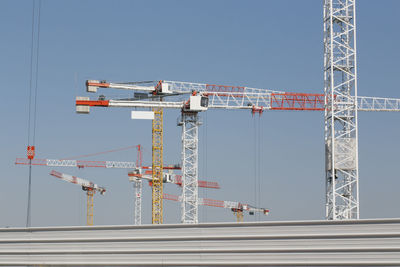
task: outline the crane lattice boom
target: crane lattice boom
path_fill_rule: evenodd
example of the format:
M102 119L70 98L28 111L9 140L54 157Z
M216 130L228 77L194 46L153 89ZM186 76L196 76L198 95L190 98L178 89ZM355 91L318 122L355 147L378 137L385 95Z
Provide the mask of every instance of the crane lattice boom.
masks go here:
M60 167L76 167L80 168L91 167L107 168L128 169L136 169L137 165L133 162L111 161L97 161L75 160L53 159L34 159L30 160L29 158L17 158L14 164L21 165L35 165L39 166ZM178 164L173 166L164 166L163 169L166 170L178 170L181 168ZM151 170L153 168L149 166L142 166L141 169L147 169Z
M234 201L230 201L218 200L207 198L199 198L199 205L224 208L231 209L240 209L245 211L254 212L259 212L268 215L269 211L269 209L262 208L258 208L248 204L243 204L239 202ZM176 195L163 193L163 198L165 199L179 202L182 201L182 197Z
M224 208L229 209L235 213L236 213L238 217L238 221L242 221L243 217L243 211L245 211L250 212L248 213L252 215L255 213L261 213L265 215L269 215L269 209L255 207L251 205L247 204L243 204L239 202L234 201L230 201L218 200L207 198L198 198L198 205L199 205ZM182 196L172 195L174 194L168 194L164 193L163 196L164 199L178 202L182 202Z
M166 183L173 183L181 187L183 183L181 175L167 173L163 173L163 182ZM133 179L137 178L138 179L144 179L149 181L153 181L152 172L150 171L145 171L143 175L139 171L128 172L128 176L133 178ZM198 182L198 186L200 187L207 188L220 189L220 186L218 182L207 181L203 180L199 180Z
M210 84L170 81L159 81L157 85L149 86L145 90L133 84L131 88L127 83L124 89L152 92L153 93L157 91L161 84L169 89L165 96L170 95L168 99L174 99L179 101L149 101L140 99L116 100L118 99L102 100L90 100L87 98L78 97L76 102L77 108L92 106L114 107L161 108L173 108L180 109L185 106L186 99L181 97L186 97L195 92L199 95L208 97L208 108L215 109L247 109L256 112L267 110L295 110L324 111L325 94L296 93L239 86L214 85ZM371 97L362 97L357 97L357 106L359 111L400 111L400 99L393 98ZM340 103L349 100L336 96L336 105L340 107ZM111 87L115 83L105 83L110 88L120 88L118 87ZM93 83L94 86L99 83Z
M50 173L50 175L51 175L65 181L82 186L84 188L85 188L96 191L102 194L106 193L106 189L97 185L90 181L74 176L55 171L56 170L52 170Z
M108 161L97 161L75 160L51 159L31 159L32 165L46 166L55 167L75 167L82 168L89 167L112 168L129 169L136 168L135 162ZM29 159L25 158L16 158L15 164L30 165Z

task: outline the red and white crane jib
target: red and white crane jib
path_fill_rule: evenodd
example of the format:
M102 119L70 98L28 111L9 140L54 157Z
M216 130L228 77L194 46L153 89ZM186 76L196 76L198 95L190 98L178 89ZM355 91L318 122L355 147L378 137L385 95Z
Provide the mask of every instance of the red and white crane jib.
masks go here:
M196 83L169 81L161 81L169 84L169 88L172 93L179 92L185 92L187 93L195 91L201 95L210 97L208 108L243 109L253 109L253 108L265 110L302 110L319 111L324 110L324 106L325 98L324 94L302 93L280 91L239 86L230 86ZM357 106L359 111L400 111L400 99L394 98L371 97L357 96ZM336 103L340 105L340 97L335 97Z
M76 167L80 168L89 167L114 168L127 169L136 168L135 162L131 162L109 161L96 161L74 160L50 159L32 159L32 160L25 158L16 158L15 164L29 165L29 164L42 166L61 167Z
M219 183L217 182L208 181L204 180L198 180L198 186L203 188L207 188L220 189ZM183 182L182 177L181 175L175 175L174 179L174 183L180 186L182 186Z
M91 167L109 168L126 169L133 169L137 168L135 162L108 161L97 161L75 160L51 159L34 159L30 160L29 158L17 158L14 164L25 165L29 165L29 164L33 165L55 167L76 167L80 168ZM164 166L163 169L168 170L176 170L182 167L175 165L173 166ZM143 169L151 169L151 167L147 166L142 166Z
M101 187L94 183L84 179L74 176L55 171L56 170L52 170L50 174L51 175L65 181L82 186L82 188L89 189L97 191L102 194L104 194L106 191L107 190L103 187Z
M217 200L206 198L199 198L199 204L202 205L210 206L227 208L232 210L233 211L248 211L252 216L255 212L259 212L265 214L263 215L268 215L269 211L269 209L259 208L254 207L248 204L243 204L239 202L231 201L225 201Z
M255 212L259 212L265 214L263 215L268 215L269 213L269 209L253 207L253 206L247 204L243 204L239 202L231 201L216 200L207 198L199 198L198 200L198 204L200 205L207 206L225 208L230 209L233 211L248 211L252 216ZM183 201L182 200L182 196L172 195L174 194L168 194L164 193L163 196L164 199L179 202Z
M243 87L217 85L197 83L170 81L159 81L151 91L151 86L138 86L135 84L130 85L124 84L116 84L92 80L88 80L86 84L88 92L96 92L98 87L107 88L126 89L150 92L152 94L156 94L165 95L175 99L180 98L184 95L191 94L190 99L191 107L193 102L199 101L203 97L208 98L208 108L241 109L253 109L253 107L265 107L262 109L269 109L271 97L271 93L282 93L284 92ZM90 100L86 97L77 97L76 105L78 113L89 113L89 106L120 107L151 108L151 107L174 108L180 109L185 107L185 101L180 101L156 103L154 101L132 100ZM199 109L196 111L203 111L208 109L202 105L197 105L192 109Z
M152 180L152 171L149 170L144 172L143 175L140 171L136 170L128 173L130 180L135 178L148 180L150 183ZM182 182L182 177L183 176L175 174L165 173L163 175L164 177L163 182L166 183L173 183L179 186L182 186L183 180ZM199 180L198 182L198 186L203 188L207 188L220 189L220 186L218 182L207 181L203 180Z
M323 111L325 103L324 94L294 93L273 90L252 88L239 86L231 86L197 83L170 81L148 82L149 85L145 86L136 84L125 84L109 83L90 80L87 83L87 92L96 92L97 87L123 89L143 91L153 94L163 94L172 98L182 98L183 95L192 94L190 98L194 98L199 96L208 98L208 107L198 110L202 111L208 108L219 109L248 109L252 111L261 113L264 110L292 110ZM76 104L78 113L89 113L89 106L118 107L151 108L155 107L180 109L185 107L185 100L166 102L138 100L91 100L87 97L77 97ZM363 111L400 111L400 99L390 98L364 97L357 97L358 110ZM338 97L335 104L340 106L340 98Z

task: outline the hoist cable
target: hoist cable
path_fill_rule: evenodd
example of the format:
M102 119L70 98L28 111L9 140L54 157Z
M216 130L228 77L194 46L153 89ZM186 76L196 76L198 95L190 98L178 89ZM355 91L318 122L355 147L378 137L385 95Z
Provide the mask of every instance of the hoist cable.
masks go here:
M39 56L39 42L40 24L40 20L41 0L39 0L38 9L38 23L36 53L34 53L35 27L35 19L36 1L34 0L32 8L32 28L31 43L31 47L30 54L31 52L30 73L29 91L28 120L28 146L30 146L31 128L31 123L32 115L31 117L32 107L32 91L33 83L35 83L34 95L33 104L33 133L32 144L35 145L36 125L36 108L37 92L38 78ZM27 206L26 227L31 227L31 208L32 174L32 168L31 159L29 160L28 189ZM34 69L34 54L36 54L36 63ZM33 78L35 75L35 79Z
M207 167L208 169L207 156L208 151L207 126L208 122L207 113L205 113L204 118L203 137L204 142L203 145L203 161L204 159L203 166L203 177L207 177ZM203 209L204 211L204 221L206 222L208 218L207 217L207 209ZM205 198L208 198L208 192L207 190L203 190L205 193Z
M28 108L28 134L27 139L28 147L30 144L30 135L31 119L31 115L32 95L32 90L33 70L33 59L34 55L33 51L34 47L34 28L35 22L34 24L35 12L35 5L36 1L33 1L32 14L32 23L31 21L32 26L31 33L32 31L31 38L31 42L30 55L31 53L30 60L30 74L29 89Z
M253 146L254 156L254 194L253 192L254 198L254 205L256 202L257 182L257 177L256 179L257 173L257 164L256 159L257 161L257 155L256 151L257 145L256 136L257 138L256 124L256 120L253 116L253 130L254 134L253 141L254 148ZM254 220L256 220L256 218L254 215Z
M259 136L258 153L258 175L258 196L257 207L260 207L261 205L261 176L262 178L261 171L261 167L262 161L261 157L262 145L262 137L261 120L261 116L260 114L258 121ZM257 213L258 220L260 221L261 217L261 213Z
M81 155L73 157L63 158L63 160L74 159L82 158L87 157L95 156L97 155L110 153L115 152L131 149L136 148L136 145L131 145L133 146L129 146L115 149L99 152L89 154Z
M36 75L35 80L34 99L34 103L33 126L33 145L35 145L36 129L36 121L37 115L36 117L37 109L37 95L38 87L39 67L39 61L40 41L40 31L41 5L41 0L39 0L38 17L37 36L36 55Z

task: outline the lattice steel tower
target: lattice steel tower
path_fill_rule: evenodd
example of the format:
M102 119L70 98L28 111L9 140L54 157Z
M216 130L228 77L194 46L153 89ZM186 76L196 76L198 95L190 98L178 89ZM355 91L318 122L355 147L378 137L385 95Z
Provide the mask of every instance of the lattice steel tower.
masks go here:
M133 184L135 195L134 200L135 198L134 205L134 225L141 225L142 219L141 221L141 217L142 211L141 213L142 201L142 180L135 177L133 177L132 182L133 180ZM142 147L140 144L136 146L137 150L137 155L136 166L139 168L143 167L142 166Z
M324 0L324 82L325 104L325 139L326 161L326 219L334 220L351 219L359 219L359 195L358 148L357 91L356 48L356 29L355 0Z
M163 192L163 108L153 108L154 114L154 118L152 124L152 175L153 179L152 194L152 224L163 224L163 198L162 200Z
M182 195L183 199L182 204L182 214L181 223L191 223L198 224L198 127L200 124L198 112L188 111L182 110L182 121L178 124L182 126L182 170L183 176Z
M133 182L133 186L135 194L134 200L135 198L134 207L134 225L141 225L141 218L142 194L142 180L136 178Z

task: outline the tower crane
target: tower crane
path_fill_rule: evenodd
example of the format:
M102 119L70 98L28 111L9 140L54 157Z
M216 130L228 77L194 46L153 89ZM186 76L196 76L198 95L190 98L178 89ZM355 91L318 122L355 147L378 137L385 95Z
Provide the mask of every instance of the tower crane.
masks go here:
M141 210L142 188L142 180L148 180L150 186L154 186L152 172L151 170L143 170L140 168L138 168L128 173L129 180L134 183L135 193L135 202L134 221L135 225L141 225ZM163 172L163 183L172 183L177 185L181 187L182 185L182 176L172 173L170 169L170 173ZM200 187L207 188L220 189L218 182L213 182L209 181L199 180L197 185Z
M93 167L106 168L127 169L135 169L137 166L135 162L111 161L91 161L83 160L61 159L38 159L20 158L16 158L15 164L18 165L30 165L28 164L40 166L59 167L73 167L82 168ZM169 166L164 166L163 169L166 170L181 169L180 165L173 165ZM143 166L140 168L150 170L153 168L149 166Z
M357 76L356 18L356 0L323 0L324 86L324 94L310 94L290 93L237 86L220 86L207 84L160 81L155 84L128 84L108 83L104 81L88 80L87 85L87 92L96 92L98 88L112 88L141 91L154 95L167 95L171 97L192 94L188 102L176 99L170 102L162 102L142 101L137 95L130 99L119 100L117 99L92 101L85 97L78 97L76 103L78 113L89 113L89 106L98 106L107 107L178 108L182 110L182 136L183 180L183 210L182 221L186 223L197 223L197 168L198 150L197 146L198 138L197 130L199 121L198 112L212 108L235 109L251 109L253 113L260 113L265 110L317 110L324 111L325 153L325 174L326 208L325 217L329 220L359 219L359 177L358 154L358 111L400 111L400 100L391 98L363 97L358 97Z
M49 174L60 179L71 183L76 184L81 186L83 191L86 191L87 199L87 225L89 226L93 225L93 215L94 203L93 205L94 199L94 195L96 191L100 193L102 196L106 191L106 189L95 184L87 180L74 176L66 174L52 170Z
M129 179L132 183L135 191L134 212L134 225L141 225L141 217L142 211L141 213L142 201L142 178L146 179L153 181L153 167L142 166L142 159L143 161L142 152L142 147L140 144L136 146L137 150L137 156L136 165L137 167L132 171L128 173ZM163 169L173 170L174 169L180 169L180 166L163 166ZM144 169L146 174L151 174L151 177L147 176L143 177L141 174ZM168 174L166 173L163 175L165 176Z
M15 165L35 165L39 166L60 167L71 167L84 168L89 167L123 169L131 169L145 171L147 175L149 172L152 173L152 166L142 166L142 155L141 150L142 146L140 144L135 147L138 149L138 153L136 162L108 161L90 161L86 160L64 159L34 159L35 152L34 148L30 147L27 151L27 158L16 158ZM134 210L140 210L141 205L142 183L140 179L136 179L132 178L134 185L136 198L135 205L137 205ZM163 170L179 170L182 168L178 165L166 165L168 166L163 166ZM135 222L140 222L141 218L135 218ZM140 216L141 212L140 213L134 212L135 216ZM176 178L177 183L179 178Z
M326 98L324 94L315 94L295 93L265 89L261 89L239 86L231 86L172 81L147 82L146 85L109 83L105 81L87 80L87 92L96 92L98 88L113 88L136 91L132 98L124 99L113 99L91 100L87 97L76 97L76 109L78 113L90 113L90 107L107 107L150 108L156 107L182 109L182 117L180 124L182 128L182 170L183 176L182 223L198 223L198 217L198 177L198 130L199 122L198 113L210 109L245 110L249 110L253 113L261 113L265 111L281 110L294 111L323 111L327 109L335 110L340 108L349 101L355 105L358 111L400 111L400 99L372 97L362 97L358 96L344 99L339 94L332 97L335 102L333 106L328 107L325 102ZM355 154L348 154L336 150L334 160L354 158ZM153 94L161 94L173 101L152 101ZM342 217L332 217L327 216L327 219L339 219ZM143 93L148 94L148 99L143 98ZM352 197L343 193L340 197ZM140 97L135 94L140 91ZM328 162L332 159L330 155Z
M250 214L248 215L253 215L256 213L260 213L266 215L270 214L269 213L269 209L255 207L248 204L243 204L239 202L233 201L228 201L216 200L208 198L199 198L198 201L198 205L225 208L229 209L233 212L237 219L237 222L243 222L243 212L246 211ZM181 202L182 200L182 196L179 196L171 194L163 194L163 198L169 200Z

